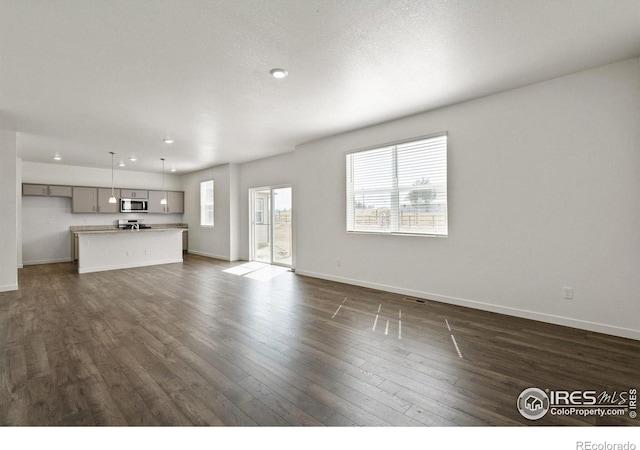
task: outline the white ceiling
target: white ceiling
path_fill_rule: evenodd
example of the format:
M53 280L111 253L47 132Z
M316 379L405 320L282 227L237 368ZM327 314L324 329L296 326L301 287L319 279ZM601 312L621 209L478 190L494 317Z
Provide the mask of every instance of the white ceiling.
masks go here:
M92 0L0 0L0 129L18 131L18 155L27 161L51 162L56 151L63 156L62 164L110 168L109 150L128 163L126 169L160 172L162 156L181 173L228 162L242 162L293 150L296 145L315 139L640 55L640 0L452 0ZM273 67L287 68L290 77L278 81L268 74ZM176 142L169 147L161 140L171 136ZM139 158L135 164L126 160L133 153Z

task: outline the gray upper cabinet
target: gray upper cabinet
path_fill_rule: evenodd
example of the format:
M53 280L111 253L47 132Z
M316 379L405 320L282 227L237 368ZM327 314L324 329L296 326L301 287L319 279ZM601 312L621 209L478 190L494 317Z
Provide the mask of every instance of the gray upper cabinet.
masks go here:
M165 213L165 206L160 203L163 196L163 191L149 191L148 213Z
M72 199L72 213L120 213L120 199L125 198L148 200L148 213L157 213L184 214L184 192L172 191L166 191L166 206L160 203L163 196L163 191L156 191L125 189L113 189L117 201L114 205L108 202L112 192L112 188L84 187L36 184L22 184L22 196L68 197Z
M73 187L72 206L72 213L97 213L97 188L85 187Z
M184 213L184 192L169 191L167 194L167 207L166 212L173 214L180 214Z
M161 213L182 214L184 211L184 192L166 191L167 204L163 206L160 202L163 197L163 191L149 191L149 196L148 213Z
M108 202L109 198L111 197L112 191L110 188L98 188L98 213L120 213L120 190L116 189L113 192L116 199L116 203L112 204Z
M52 185L54 186L35 184L22 184L22 194L25 196L42 196L65 197L72 197L72 188L69 186L62 186Z
M147 199L148 197L148 192L150 191L144 190L143 190L121 189L121 198L130 199Z
M49 186L48 189L48 196L63 197L72 197L72 187L70 186Z
M48 196L48 186L46 185L23 184L22 188L22 192L24 196Z

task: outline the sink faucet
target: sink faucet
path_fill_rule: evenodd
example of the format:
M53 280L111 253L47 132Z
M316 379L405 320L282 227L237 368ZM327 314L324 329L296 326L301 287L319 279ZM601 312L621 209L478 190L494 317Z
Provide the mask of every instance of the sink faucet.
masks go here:
M138 223L134 223L132 226L132 229L134 229L138 231L139 231L139 225Z

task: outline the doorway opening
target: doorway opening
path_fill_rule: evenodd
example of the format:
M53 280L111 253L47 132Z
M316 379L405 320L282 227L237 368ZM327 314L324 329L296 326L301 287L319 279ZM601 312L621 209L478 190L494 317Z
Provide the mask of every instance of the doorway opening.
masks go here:
M293 268L292 190L291 186L279 186L253 189L249 190L251 209L250 213L251 231L250 235L251 245L250 261L256 261L268 264L273 264Z

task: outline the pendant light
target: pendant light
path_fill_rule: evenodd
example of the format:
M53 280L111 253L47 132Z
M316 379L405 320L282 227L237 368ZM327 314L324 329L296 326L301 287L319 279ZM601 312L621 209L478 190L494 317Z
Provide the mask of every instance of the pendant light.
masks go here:
M160 202L161 205L165 205L167 204L165 188L164 187L164 182L165 162L165 158L161 158L162 162L162 198Z
M111 155L111 160L112 184L112 189L111 196L108 201L108 203L113 204L117 203L114 193L114 157L115 153L113 152L109 152Z

